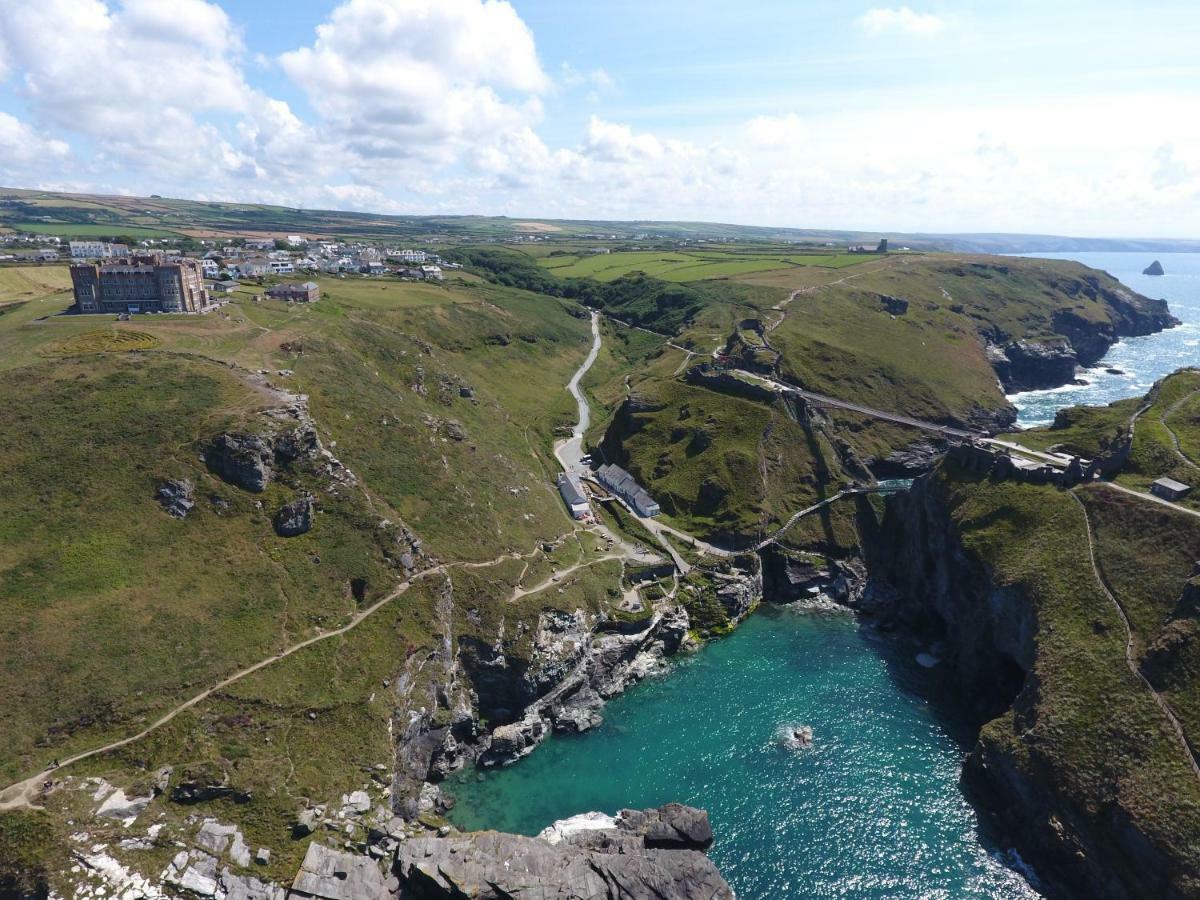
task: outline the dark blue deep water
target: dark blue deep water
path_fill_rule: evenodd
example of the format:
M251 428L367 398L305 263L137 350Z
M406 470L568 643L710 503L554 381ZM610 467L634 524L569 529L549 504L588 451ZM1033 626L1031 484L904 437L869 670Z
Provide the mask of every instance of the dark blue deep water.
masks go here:
M1074 259L1094 268L1105 270L1133 289L1147 296L1166 299L1173 314L1183 322L1183 326L1154 335L1124 339L1112 348L1101 363L1081 374L1086 386L1072 385L1050 390L1025 392L1010 396L1019 413L1018 423L1022 428L1050 424L1059 408L1074 405L1104 405L1113 401L1143 395L1155 381L1178 368L1200 364L1200 253L1140 253L1078 252L1035 254L1042 258ZM1162 262L1166 275L1157 277L1140 274L1155 258ZM1122 375L1108 374L1107 368L1121 369Z
M989 844L958 784L965 747L946 725L954 718L928 698L937 694L939 671L917 665L914 647L876 640L847 614L766 607L749 618L735 633L676 663L670 676L641 684L606 707L604 725L584 736L553 737L527 759L497 773L462 773L446 787L459 801L450 818L460 827L534 834L555 820L584 811L656 806L674 800L708 808L718 840L710 853L741 898L834 897L889 898L1020 898L1037 896L1012 864L1019 861ZM803 723L813 728L814 744L806 750L788 749L780 734L788 725Z

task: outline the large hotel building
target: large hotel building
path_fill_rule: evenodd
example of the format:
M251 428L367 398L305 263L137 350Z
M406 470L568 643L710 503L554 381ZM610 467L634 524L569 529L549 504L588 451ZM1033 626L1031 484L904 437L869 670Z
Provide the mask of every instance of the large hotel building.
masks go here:
M107 262L72 265L70 269L74 289L75 311L79 313L134 313L157 312L197 313L205 310L209 303L200 262L192 259L175 259L167 263L161 254L151 254Z

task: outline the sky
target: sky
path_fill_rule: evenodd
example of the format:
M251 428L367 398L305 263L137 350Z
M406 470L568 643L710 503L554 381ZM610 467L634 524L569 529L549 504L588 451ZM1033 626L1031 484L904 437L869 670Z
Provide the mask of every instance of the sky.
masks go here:
M566 218L690 220L879 231L1056 233L1085 236L1200 237L1200 3L1050 0L892 4L889 0L652 0L37 0L0 0L0 185L419 214L452 213Z

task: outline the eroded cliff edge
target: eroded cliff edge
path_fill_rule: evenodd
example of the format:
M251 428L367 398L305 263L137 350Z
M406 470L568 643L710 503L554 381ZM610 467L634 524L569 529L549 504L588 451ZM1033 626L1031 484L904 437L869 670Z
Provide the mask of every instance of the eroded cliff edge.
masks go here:
M1066 897L1200 897L1200 790L1153 698L1125 664L1126 635L1119 614L1097 583L1088 548L1089 537L1082 507L1067 491L981 480L946 465L918 481L911 492L891 496L881 517L865 503L859 507L872 582L868 595L882 619L942 641L963 705L982 727L964 766L963 781L979 808L1034 867L1051 894Z

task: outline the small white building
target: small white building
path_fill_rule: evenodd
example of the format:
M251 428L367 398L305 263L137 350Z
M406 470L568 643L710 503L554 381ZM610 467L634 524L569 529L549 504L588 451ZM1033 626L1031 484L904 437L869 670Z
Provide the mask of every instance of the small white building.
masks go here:
M277 260L270 260L271 275L282 275L293 274L295 270L291 259Z
M399 257L404 263L414 264L425 263L427 255L425 251L421 250L416 250L406 249L399 252Z
M206 278L215 279L219 276L220 267L216 259L205 257L200 260L204 277Z
M301 235L289 235L285 238L288 245L294 247L299 247L307 244L307 240Z
M439 281L443 280L443 272L439 265L425 265L421 267L422 277L426 280L434 280Z
M579 520L587 518L591 513L591 508L581 483L577 477L569 473L558 474L557 484L561 495L573 518Z

